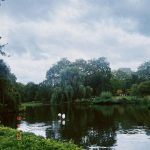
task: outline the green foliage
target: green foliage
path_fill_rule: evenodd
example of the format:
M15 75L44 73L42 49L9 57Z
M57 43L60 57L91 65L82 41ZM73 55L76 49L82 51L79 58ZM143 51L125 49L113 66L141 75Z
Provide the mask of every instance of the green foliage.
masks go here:
M86 98L91 98L92 96L93 90L90 86L86 86Z
M115 99L104 99L100 97L95 97L93 101L93 104L115 104L117 103L113 100Z
M110 88L111 71L111 69L109 65L109 63L106 59L105 57L99 57L101 58L90 60L88 61L87 66L85 78L85 84L86 86L90 86L93 90L93 94L96 95L97 95L101 92L105 90L109 90Z
M45 83L46 84L50 85L55 88L56 87L61 87L64 92L66 93L66 97L73 94L73 101L79 98L90 97L93 95L98 95L101 91L110 89L111 70L107 61L106 58L102 57L100 58L87 61L86 61L82 59L79 59L74 62L69 61L65 58L62 59L54 65L47 71ZM68 86L70 88L71 86L71 91L74 91L69 93L68 95ZM82 86L80 88L80 85L84 85ZM87 88L85 87L91 87L89 88L85 89ZM86 91L86 90L90 92L86 92Z
M135 76L134 72L132 72L130 68L121 68L116 71L112 72L113 75L112 76L111 80L112 92L114 95L118 95L117 91L120 90L122 90L123 92L121 93L128 94L128 89L130 89L132 85L133 84L137 81L135 81Z
M21 137L22 137L20 141L17 140L16 136L19 131L13 129L2 127L0 127L0 149L3 150L81 150L82 148L77 147L77 146L70 142L63 142L57 141L50 139L46 139L42 137L34 135L35 134L27 133L22 133L21 131Z
M73 101L79 97L84 96L83 90L84 90L81 86L80 88L80 84L82 81L82 74L79 70L78 68L74 67L68 67L62 71L61 74L61 87L65 90L66 96L68 101Z
M59 78L61 78L60 75L62 71L63 70L70 65L70 61L65 58L61 59L61 60L56 63L58 64L54 64L47 72L46 75L46 79L45 84L47 85L56 86L60 84L61 79Z
M65 85L69 85L73 87L73 88L77 88L78 87L80 82L81 82L82 75L79 71L78 68L72 67L68 67L62 71L61 74L61 82L65 87Z
M102 103L106 104L110 103L114 103L114 100L113 100L111 92L102 92L99 97L94 98L94 99L93 103L96 104L104 104Z
M138 76L142 82L143 81L150 80L150 61L149 61L147 62L146 62L142 64L138 67L138 71L137 72Z
M112 93L110 92L102 92L100 96L102 99L111 99L112 97Z
M79 98L85 98L86 94L86 89L84 85L80 85L79 87L79 91L78 94Z
M64 93L65 91L66 98L68 102L72 102L74 93L74 91L71 85L67 85L66 87L65 85Z
M129 68L119 68L118 70L113 72L113 73L116 79L117 78L119 80L126 80L126 79L131 77L133 73L131 69Z
M40 83L38 86L38 88L35 95L35 100L37 101L41 101L43 103L49 103L50 98L51 100L52 92L52 87L48 85L43 84L45 83Z
M38 89L38 85L34 84L36 83L30 82L24 87L25 99L26 102L33 101L35 100L36 93Z
M47 71L46 76L46 80L39 84L34 84L36 83L30 82L25 85L16 82L16 77L10 72L10 68L0 59L0 103L3 107L11 109L17 109L22 100L22 102L26 102L39 101L42 103L47 103L52 102L50 103L60 104L66 102L73 102L78 101L82 99L87 99L93 97L93 98L99 96L99 92L103 94L98 99L112 100L111 99L112 94L103 92L104 91L109 91L115 96L130 95L137 96L139 95L144 96L149 95L149 83L142 83L143 81L147 82L149 81L150 71L149 62L144 63L139 67L137 72L132 72L130 68L121 68L116 71L111 72L111 69L108 62L104 56L99 58L86 61L82 59L79 59L71 63L68 59L64 58L59 61L55 64Z
M19 107L21 98L20 94L16 87L16 78L10 71L9 67L5 64L3 60L0 60L0 103L3 109L3 111L17 111Z
M51 98L51 102L55 103L59 101L59 102L63 100L69 102L73 102L78 99L86 98L90 98L94 95L98 95L101 91L110 89L110 85L111 71L109 64L104 57L99 58L87 61L86 61L82 59L79 59L74 62L69 62L66 58L62 59L56 64L51 67L47 72L46 76L45 85L51 85L54 90L57 87L59 87L59 91L53 90L52 96ZM60 89L63 94L60 94ZM59 100L56 99L59 97ZM64 95L62 96L59 95Z
M150 81L147 81L140 83L138 87L138 91L141 96L145 96L150 95Z
M64 94L61 88L59 87L58 87L54 89L51 99L51 103L56 104L60 104L64 102L65 101Z
M121 85L123 85L122 81L119 80L112 77L111 80L111 88L113 95L116 95L118 90L123 88L123 86Z
M134 96L139 95L138 86L137 84L133 84L131 88L131 95L133 95Z

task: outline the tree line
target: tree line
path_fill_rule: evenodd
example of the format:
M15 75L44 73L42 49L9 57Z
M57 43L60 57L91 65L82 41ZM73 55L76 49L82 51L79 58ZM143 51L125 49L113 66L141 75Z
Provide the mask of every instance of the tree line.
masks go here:
M110 64L105 57L101 57L97 59L86 60L82 59L77 59L76 61L72 62L65 58L62 59L52 66L46 73L46 79L42 82L36 85L33 81L26 84L16 82L16 78L14 74L11 73L10 69L2 59L0 61L0 108L9 110L10 109L17 110L21 102L39 101L43 103L61 104L64 103L73 103L82 99L88 100L91 98L98 96L103 92L111 92L113 96L122 95L128 95L143 96L150 95L150 61L144 63L139 66L136 72L131 70L130 68L120 68L117 70L111 70Z
M21 93L19 91L19 83L16 82L16 78L15 75L10 72L10 69L1 58L0 60L0 111L4 109L8 110L9 111L13 110L17 110L19 109L19 105L21 101Z

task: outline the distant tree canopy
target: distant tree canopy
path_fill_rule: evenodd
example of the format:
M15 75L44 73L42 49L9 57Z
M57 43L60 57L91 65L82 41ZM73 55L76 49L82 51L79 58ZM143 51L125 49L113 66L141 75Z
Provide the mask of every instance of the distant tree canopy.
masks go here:
M129 89L133 83L132 82L133 74L134 74L130 69L126 68L121 68L117 70L112 72L112 76L111 81L112 90L113 94L117 94L118 92L116 91L122 91L122 93L127 93L127 89Z
M111 70L109 63L105 57L99 57L101 58L88 60L79 59L72 62L65 58L62 59L52 66L46 73L46 80L38 84L30 82L25 85L21 83L16 83L16 77L10 72L10 68L5 64L3 60L0 60L0 107L7 110L11 109L13 110L17 110L20 102L26 102L39 101L43 103L52 103L56 104L69 103L75 102L79 100L85 99L89 99L93 97L101 96L103 95L108 96L112 94L115 95L124 95L145 96L150 95L150 89L149 85L150 81L150 62L146 62L140 65L137 72L133 72L130 68L119 68L118 70L112 71Z
M31 82L27 83L27 84L24 89L25 95L24 96L26 97L26 101L31 102L29 101L34 101L35 100L35 96L38 89L38 85L34 84L36 83Z
M143 81L150 80L150 61L148 61L142 64L138 67L138 71L137 72L139 79Z
M87 72L85 80L85 84L88 86L90 86L94 89L93 90L94 95L98 95L103 91L105 91L110 90L110 86L111 72L110 64L109 63L106 59L107 58L102 57L101 58L90 60L88 62Z
M28 94L24 97L28 97L28 101L34 100L38 101L39 100L46 104L48 102L55 103L74 102L80 99L87 99L92 97L99 96L103 92L110 92L114 95L126 94L127 95L136 95L140 93L140 88L144 83L142 85L142 81L149 81L148 68L148 63L140 65L143 66L143 65L146 67L139 67L138 71L134 72L129 68L120 68L117 70L111 72L111 67L110 69L109 63L105 57L99 57L101 58L88 60L78 59L73 62L69 61L67 58L63 58L55 64L47 71L46 76L46 80L39 84L40 85L35 85L30 83L25 86L25 93ZM142 92L141 96L147 93L146 92Z
M66 68L66 67L70 65L71 62L65 58L61 59L58 63L57 61L57 64L53 65L53 67L52 67L47 71L46 75L46 79L47 79L45 83L52 86L56 86L60 84L60 75L62 70Z
M100 58L86 61L82 59L79 59L74 62L70 62L68 59L64 58L62 59L54 65L47 71L45 84L46 84L53 87L57 87L61 88L63 98L73 101L76 99L81 98L90 97L98 94L104 90L108 90L110 89L111 69L108 62L107 62L106 58L102 57ZM87 90L88 91L90 92L88 94Z

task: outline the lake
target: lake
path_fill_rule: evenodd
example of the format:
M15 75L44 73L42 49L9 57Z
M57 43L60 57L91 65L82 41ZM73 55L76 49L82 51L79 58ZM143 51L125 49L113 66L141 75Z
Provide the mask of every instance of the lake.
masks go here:
M78 106L70 105L64 106L48 106L32 107L28 107L24 113L18 114L9 114L1 115L0 119L3 125L21 130L31 132L37 134L35 135L40 135L47 138L52 138L57 140L68 141L72 140L76 144L87 148L87 146L95 145L103 147L109 150L113 149L118 150L142 150L140 149L146 150L150 149L150 111L147 107L143 106L121 106L117 105L109 106L88 106L76 105ZM65 120L58 116L58 113L65 114ZM19 120L17 116L21 116Z

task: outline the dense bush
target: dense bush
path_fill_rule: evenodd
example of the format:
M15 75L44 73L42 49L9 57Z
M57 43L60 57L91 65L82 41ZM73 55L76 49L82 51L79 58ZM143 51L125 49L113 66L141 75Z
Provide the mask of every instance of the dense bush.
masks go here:
M139 95L138 86L137 84L133 84L130 91L130 95L135 96Z
M111 103L115 103L115 101L113 100L111 92L102 92L100 96L95 98L93 102L94 104L105 103L103 104Z
M21 133L21 140L17 140L16 136L18 132L18 131L13 129L2 127L0 127L0 150L80 150L82 149L78 147L70 142L62 142L58 141L58 142L54 140L50 139L46 139L42 137L34 135L35 134L27 133Z
M102 100L103 99L111 99L112 97L112 93L110 92L102 92L100 96Z
M150 95L150 81L144 81L146 82L142 82L138 87L138 91L141 96L145 96Z

